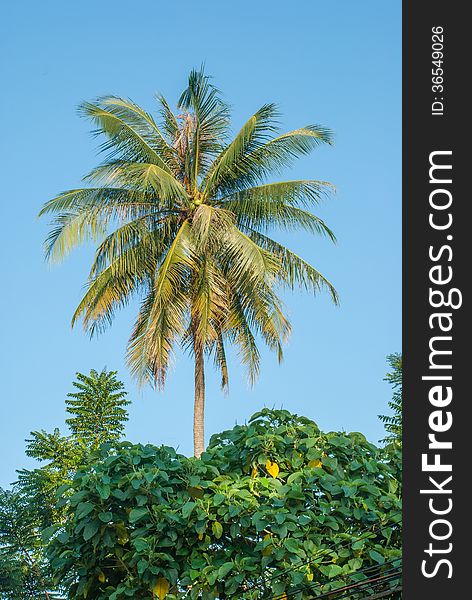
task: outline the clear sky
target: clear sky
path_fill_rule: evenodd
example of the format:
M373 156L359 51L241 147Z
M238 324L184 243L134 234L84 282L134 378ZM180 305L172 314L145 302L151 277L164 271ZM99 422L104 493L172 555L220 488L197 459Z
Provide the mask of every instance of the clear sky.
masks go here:
M193 372L188 358L178 356L164 393L138 389L125 368L124 349L136 307L121 312L111 330L91 342L79 326L71 332L70 317L83 289L91 254L89 249L79 249L61 266L51 267L45 264L41 246L49 224L35 217L42 203L65 189L79 186L81 177L97 163L97 142L89 135L90 125L75 114L78 102L105 94L126 95L152 111L155 91L175 102L191 68L203 63L234 108L235 129L265 102L278 102L287 130L311 123L321 123L335 131L337 145L316 151L290 171L289 177L330 180L339 191L317 211L337 233L338 244L300 234L278 236L335 282L342 301L338 309L322 296L315 300L300 293L285 296L294 331L282 366L264 352L262 376L253 391L248 388L236 361L232 361L230 394L221 394L216 374L208 373L206 430L208 435L242 422L263 406L282 407L311 417L325 430L363 431L374 443L383 435L377 414L386 411L391 389L383 380L386 369L385 356L401 348L401 1L302 0L298 2L255 0L193 2L130 1L9 2L9 12L0 25L2 65L1 115L2 217L1 369L0 486L14 480L16 468L32 465L24 455L24 439L31 430L64 427L64 400L76 372L106 367L118 370L132 401L126 436L132 441L170 444L189 454L192 449Z

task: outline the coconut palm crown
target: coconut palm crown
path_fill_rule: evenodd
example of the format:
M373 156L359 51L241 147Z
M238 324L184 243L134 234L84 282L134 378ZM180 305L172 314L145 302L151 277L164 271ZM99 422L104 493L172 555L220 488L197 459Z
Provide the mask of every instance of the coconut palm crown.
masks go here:
M84 295L73 316L73 323L80 319L91 334L103 330L112 320L116 311L137 296L141 302L126 352L130 370L141 381L163 387L176 345L191 351L195 364L194 452L199 457L204 448L204 356L213 356L224 387L228 386L227 345L235 345L253 383L259 371L261 359L256 342L261 339L282 358L282 347L291 329L276 291L281 287L301 287L316 293L324 288L337 303L336 289L315 268L268 235L276 229L300 229L334 238L333 233L322 220L310 212L332 186L318 180L293 180L268 183L270 174L285 168L320 144L331 143L330 131L314 124L283 134L278 133L276 105L265 104L230 138L230 109L203 70L193 70L175 113L160 95L158 120L130 100L112 96L81 104L80 112L94 122L96 133L106 136L101 148L106 160L85 178L88 187L66 191L45 204L39 215L54 214L54 220L45 244L48 259L61 260L75 246L88 241L98 244Z

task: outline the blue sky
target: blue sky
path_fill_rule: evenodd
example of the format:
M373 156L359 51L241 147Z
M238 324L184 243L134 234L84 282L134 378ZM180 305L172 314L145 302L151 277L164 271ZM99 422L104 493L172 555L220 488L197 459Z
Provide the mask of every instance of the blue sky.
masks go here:
M76 372L105 367L118 370L132 401L126 436L132 441L171 444L186 454L192 452L192 371L190 359L178 355L164 394L137 388L127 372L123 352L136 307L125 309L108 332L91 342L79 327L72 331L69 320L83 288L91 255L90 249L79 249L61 266L49 267L43 259L42 245L49 223L35 219L41 204L59 192L80 185L81 177L97 163L97 142L89 135L90 125L75 114L78 102L106 94L126 95L152 111L154 93L160 91L173 103L178 97L190 69L203 63L232 105L235 129L266 101L279 103L286 130L310 123L321 123L335 131L336 146L315 151L287 174L291 178L316 178L334 182L338 192L317 210L339 237L337 245L301 234L278 236L333 280L341 296L341 307L335 308L325 296L314 299L297 292L284 297L294 329L282 367L264 351L262 377L251 391L236 361L232 360L230 394L223 395L209 364L206 427L208 435L242 422L263 406L282 407L311 417L325 430L363 431L374 443L383 435L377 414L386 411L391 389L383 380L386 369L385 356L401 348L401 2L370 0L360 2L308 0L292 3L276 1L201 2L115 1L69 3L52 1L10 3L9 17L0 24L3 93L0 98L2 117L2 276L1 313L2 418L0 422L0 485L6 485L15 478L15 469L33 464L24 455L24 439L31 430L64 427L64 400Z

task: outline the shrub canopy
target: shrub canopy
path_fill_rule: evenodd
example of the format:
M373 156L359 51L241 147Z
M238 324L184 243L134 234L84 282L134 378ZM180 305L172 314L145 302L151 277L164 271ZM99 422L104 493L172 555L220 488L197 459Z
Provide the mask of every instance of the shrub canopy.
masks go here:
M370 566L387 569L401 553L399 478L398 465L386 459L381 449L369 443L361 433L322 433L314 422L282 410L262 410L246 424L214 436L201 459L186 458L170 448L127 444L103 445L90 468L77 474L70 489L63 486L61 501L69 515L65 527L45 530L44 537L52 537L49 554L56 577L69 587L69 598L183 598L259 598L265 589L269 598L299 589L298 598L310 598L314 594L308 587L319 581L322 592L368 576L361 570Z

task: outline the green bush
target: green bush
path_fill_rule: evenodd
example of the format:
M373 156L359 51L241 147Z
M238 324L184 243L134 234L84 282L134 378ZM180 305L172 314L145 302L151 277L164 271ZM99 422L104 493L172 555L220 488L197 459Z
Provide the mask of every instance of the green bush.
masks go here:
M252 417L248 424L214 436L200 460L179 455L172 448L137 445L102 446L92 467L75 475L71 490L62 488L62 501L68 516L64 527L44 531L45 538L53 537L48 552L56 577L69 587L69 598L173 598L257 598L265 588L269 597L319 582L327 582L322 591L339 587L342 581L365 577L362 573L351 574L371 565L378 567L400 556L400 503L397 465L385 460L381 449L369 443L361 433L322 433L312 421L283 411L264 410ZM299 592L298 599L313 596L308 590Z

